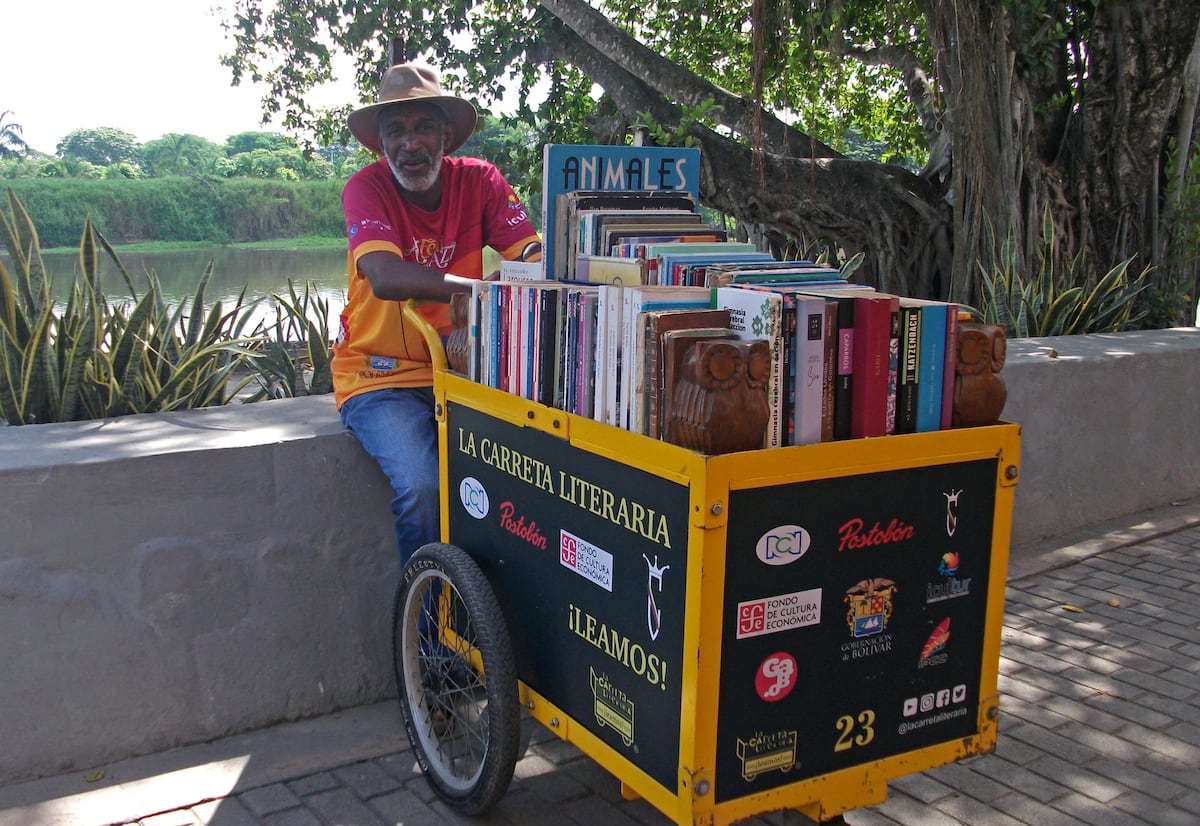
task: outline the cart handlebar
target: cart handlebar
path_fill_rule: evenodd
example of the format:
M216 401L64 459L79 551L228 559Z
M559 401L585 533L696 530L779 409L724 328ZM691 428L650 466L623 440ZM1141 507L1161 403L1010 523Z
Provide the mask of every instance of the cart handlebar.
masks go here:
M444 343L436 328L418 311L416 301L410 298L405 300L402 305L402 314L408 322L414 324L424 337L429 351L434 372L444 372L448 365Z

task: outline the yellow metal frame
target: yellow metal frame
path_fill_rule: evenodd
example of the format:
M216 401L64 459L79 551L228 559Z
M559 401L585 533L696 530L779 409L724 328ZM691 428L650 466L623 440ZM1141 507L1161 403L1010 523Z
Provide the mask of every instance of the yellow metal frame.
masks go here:
M676 793L672 794L620 753L565 714L554 702L521 683L520 695L533 717L565 740L575 744L619 780L626 797L641 797L679 824L728 824L770 811L793 808L818 821L886 800L887 781L994 749L997 737L999 659L1014 489L1019 477L1020 427L1011 424L754 451L709 457L532 402L476 383L446 371L440 338L425 324L435 367L434 384L443 494L448 490L447 405L460 404L517 426L533 428L585 450L689 487L688 564L684 624L684 650L699 652L683 665L679 764ZM717 746L718 681L700 677L719 673L727 523L730 492L799 482L992 458L998 459L991 553L979 693L981 698L975 736L914 750L720 803L714 803L713 788ZM448 542L450 496L441 496L442 538Z

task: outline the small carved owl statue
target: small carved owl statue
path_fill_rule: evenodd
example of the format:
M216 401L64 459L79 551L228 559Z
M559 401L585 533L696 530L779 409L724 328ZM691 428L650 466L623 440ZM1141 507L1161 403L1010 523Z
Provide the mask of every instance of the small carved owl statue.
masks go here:
M711 340L698 342L691 347L685 357L682 376L671 392L671 404L666 423L666 441L710 455L763 448L769 414L766 387L771 368L771 355L766 341Z
M958 332L953 402L953 427L967 427L993 424L999 419L1007 398L1005 382L999 374L1005 364L1006 354L1006 334L1003 325L973 323L960 323Z

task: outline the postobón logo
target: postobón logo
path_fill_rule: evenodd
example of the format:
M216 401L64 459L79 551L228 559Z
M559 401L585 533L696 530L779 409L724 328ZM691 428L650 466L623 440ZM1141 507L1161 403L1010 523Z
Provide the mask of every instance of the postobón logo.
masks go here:
M801 558L809 549L811 542L810 536L804 528L796 525L780 525L762 535L756 544L756 554L763 563L775 566L787 565Z
M467 513L477 519L484 519L489 513L489 499L485 488L478 480L472 477L465 477L461 482L459 488L460 500Z

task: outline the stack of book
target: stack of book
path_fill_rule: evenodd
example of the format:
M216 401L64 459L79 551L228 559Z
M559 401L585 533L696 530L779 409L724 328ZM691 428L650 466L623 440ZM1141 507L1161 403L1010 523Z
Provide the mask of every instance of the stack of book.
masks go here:
M749 244L730 240L725 229L705 223L696 206L699 162L697 149L565 146L546 147L543 201L545 256L540 279L474 284L467 313L467 374L473 380L562 410L655 438L664 438L673 389L692 343L716 339L765 340L773 359L766 394L770 412L763 448L936 430L951 427L957 305L903 298L848 283L837 269L807 261L780 261Z
M778 372L769 391L773 414L768 446L813 444L817 442L939 430L951 427L958 309L956 304L905 298L856 285L800 285L762 282L715 288L715 304L735 309L732 325L741 337L766 338L777 358Z

